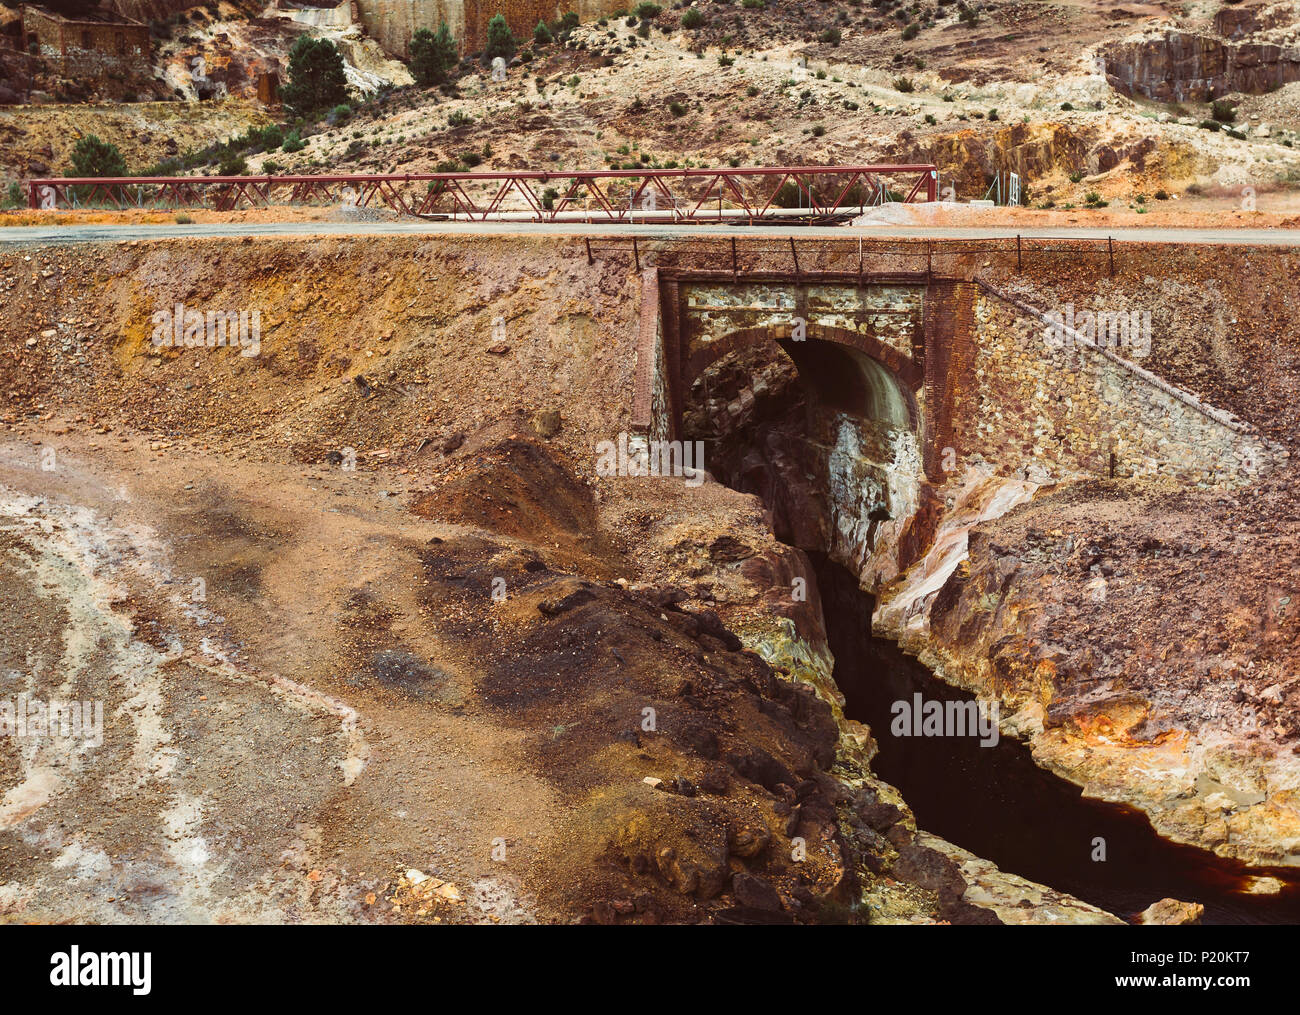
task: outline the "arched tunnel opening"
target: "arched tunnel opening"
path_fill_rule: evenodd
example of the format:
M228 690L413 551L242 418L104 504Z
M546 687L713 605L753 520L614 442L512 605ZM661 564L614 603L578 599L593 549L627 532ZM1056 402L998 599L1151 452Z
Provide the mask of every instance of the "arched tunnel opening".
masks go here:
M777 343L758 343L730 351L703 369L691 384L683 414L683 437L706 442L709 471L730 487L759 496L770 510L776 537L809 553L840 556L846 564L875 543L877 527L913 509L920 480L919 413L914 395L889 368L859 350L827 341L786 339Z
M871 634L875 598L858 577L871 568L885 526L902 526L917 505L923 477L919 445L920 415L914 394L886 365L859 351L829 341L759 342L727 352L701 370L683 400L682 437L705 442L707 469L719 482L762 499L777 538L807 554L819 593L828 647L834 658L833 678L845 699L845 715L869 726L880 748L871 765L876 775L899 788L922 828L997 864L1002 870L1070 894L1129 920L1162 897L1202 902L1207 923L1270 923L1300 920L1300 886L1286 872L1271 871L1287 885L1277 896L1251 895L1243 889L1263 871L1161 838L1137 809L1084 798L1080 788L1040 768L1022 743L1005 736L990 745L973 736L907 737L892 732L898 702L970 702L972 696L943 682L894 643Z

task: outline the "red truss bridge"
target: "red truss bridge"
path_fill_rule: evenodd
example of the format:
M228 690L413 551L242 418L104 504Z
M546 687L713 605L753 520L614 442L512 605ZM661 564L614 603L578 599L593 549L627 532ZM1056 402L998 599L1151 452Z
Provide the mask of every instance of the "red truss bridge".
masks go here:
M591 222L604 223L719 221L820 220L847 217L884 202L935 202L938 192L938 171L934 165L881 165L706 169L646 169L558 172L534 171L316 175L57 178L28 180L28 206L36 210L86 207L232 210L280 205L347 204L362 208L383 207L404 215L467 221Z

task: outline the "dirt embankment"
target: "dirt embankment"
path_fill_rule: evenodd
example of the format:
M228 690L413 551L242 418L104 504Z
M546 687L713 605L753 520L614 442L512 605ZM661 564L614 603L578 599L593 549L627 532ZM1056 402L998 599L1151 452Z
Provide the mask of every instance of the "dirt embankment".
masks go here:
M104 700L103 749L54 744L42 757L7 753L0 897L8 917L113 919L759 921L864 919L979 921L1023 917L1026 892L1044 919L1109 920L1097 910L1010 877L994 876L991 908L968 905L961 865L919 835L903 800L869 775L870 733L843 720L817 651L825 643L816 611L773 610L774 585L810 568L769 535L759 503L720 487L594 476L595 444L627 427L640 278L624 258L589 265L579 249L553 240L383 241L170 243L11 250L0 260L7 314L0 321L0 387L6 394L3 610L40 619L2 660L14 693ZM178 306L261 313L258 356L231 347L155 347L153 314ZM116 656L89 660L41 647L49 629L114 645ZM774 651L780 670L747 649L731 629ZM131 758L128 785L111 778L108 758ZM116 658L137 660L138 675L125 680ZM48 616L27 609L43 593Z
M137 174L173 156L245 133L250 126L263 127L274 121L266 109L255 102L231 100L205 103L161 102L118 104L0 107L0 178L18 180L38 177L67 175L72 171L71 154L80 137L91 134L118 147L130 173Z

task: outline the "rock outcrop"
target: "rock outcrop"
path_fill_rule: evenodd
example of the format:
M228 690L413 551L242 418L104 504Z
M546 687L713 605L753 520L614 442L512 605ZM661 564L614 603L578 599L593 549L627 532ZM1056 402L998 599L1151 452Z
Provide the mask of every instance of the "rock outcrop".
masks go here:
M1272 43L1232 42L1206 35L1176 30L1167 30L1157 35L1118 44L1103 50L1107 79L1113 87L1129 95L1139 95L1163 102L1204 101L1232 92L1261 94L1300 80L1300 48L1280 46ZM1240 30L1242 22L1224 24L1235 32Z

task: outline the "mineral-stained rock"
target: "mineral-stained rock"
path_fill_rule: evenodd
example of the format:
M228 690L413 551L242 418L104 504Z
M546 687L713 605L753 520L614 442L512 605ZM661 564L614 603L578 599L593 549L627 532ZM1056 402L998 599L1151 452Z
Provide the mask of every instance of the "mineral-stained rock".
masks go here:
M771 884L743 871L735 875L732 884L732 890L737 900L741 905L759 910L778 911L784 907L779 894Z
M1204 905L1197 903L1184 902L1170 898L1166 898L1154 903L1140 914L1140 922L1145 925L1182 925L1199 923L1204 911Z

